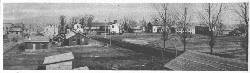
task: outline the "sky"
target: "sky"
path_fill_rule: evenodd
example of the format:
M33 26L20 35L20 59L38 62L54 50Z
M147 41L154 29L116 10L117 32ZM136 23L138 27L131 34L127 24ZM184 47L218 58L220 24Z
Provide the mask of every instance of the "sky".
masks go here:
M90 14L94 15L95 17L94 21L102 22L106 22L104 20L111 21L115 19L120 19L123 17L129 17L127 18L133 19L137 21L144 19L147 21L151 21L153 16L158 16L157 10L158 12L159 10L157 6L160 4L140 3L114 3L116 4L108 3L6 3L4 4L3 5L3 17L4 22L17 23L22 22L26 24L54 24L58 24L59 20L58 19L60 15L65 15L68 19L75 16L79 16L83 15ZM203 11L205 9L203 8L204 4L197 4L195 3L191 4L175 3L173 4L169 4L169 10L181 10L185 5L189 5L189 11L188 11L191 17L192 16L191 22L198 23L199 23L200 19L198 15L197 16L198 13ZM223 18L223 23L226 24L230 25L238 23L238 22L234 21L238 19L236 15L231 11L226 10L222 15L227 16ZM231 5L228 7L232 8L231 6L236 5L234 4L224 4L227 5Z

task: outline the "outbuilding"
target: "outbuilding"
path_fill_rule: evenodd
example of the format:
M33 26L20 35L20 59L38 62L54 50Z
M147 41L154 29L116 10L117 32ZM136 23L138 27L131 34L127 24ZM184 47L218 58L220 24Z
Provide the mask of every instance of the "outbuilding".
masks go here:
M24 40L24 48L22 48L26 51L33 51L37 50L48 49L49 47L49 39L45 37L39 36L35 36L31 37L27 39Z
M73 54L71 53L73 52L68 52L70 53L65 53L56 55L52 55L52 56L45 57L43 64L44 65L46 66L46 70L71 70L72 68L72 62L74 58Z
M68 46L77 45L87 45L88 44L87 39L88 38L85 38L83 33L76 33L72 31L68 31L70 32L66 34L66 39L64 41L64 46Z

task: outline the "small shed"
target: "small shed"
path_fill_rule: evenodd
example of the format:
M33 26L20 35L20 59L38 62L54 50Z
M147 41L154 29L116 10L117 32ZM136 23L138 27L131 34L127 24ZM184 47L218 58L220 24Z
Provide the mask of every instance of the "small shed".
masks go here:
M79 45L84 45L89 44L87 42L87 38L86 38L80 33L76 33L72 32L68 34L66 34L66 40L64 42L65 47L66 46Z
M73 54L71 53L73 52L68 52L70 53L65 53L57 55L53 55L51 56L45 57L43 64L46 66L46 70L71 70L72 68L72 61L74 58Z
M24 44L25 48L24 46L25 51L33 51L43 49L48 49L49 45L49 39L45 37L41 36L33 36L24 40Z
M220 57L207 54L203 53L195 52L191 51L187 51L185 52L176 58L172 60L163 66L165 67L173 70L182 71L247 71L248 69L248 64L245 62L244 62L237 60L225 58Z

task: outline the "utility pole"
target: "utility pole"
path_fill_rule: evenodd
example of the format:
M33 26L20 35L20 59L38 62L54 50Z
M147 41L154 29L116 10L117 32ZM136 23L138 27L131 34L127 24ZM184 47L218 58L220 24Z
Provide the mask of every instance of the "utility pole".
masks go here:
M111 31L109 31L110 39L109 43L111 47L111 38L112 36ZM111 25L110 28L111 30Z

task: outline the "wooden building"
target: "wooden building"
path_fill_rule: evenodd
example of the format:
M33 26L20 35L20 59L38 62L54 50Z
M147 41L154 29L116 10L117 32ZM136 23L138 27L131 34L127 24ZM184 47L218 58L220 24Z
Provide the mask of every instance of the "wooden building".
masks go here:
M24 48L22 48L26 51L33 51L37 50L48 49L49 47L49 39L41 36L33 36L35 37L31 37L29 38L24 40Z
M195 34L197 34L208 35L210 33L209 28L210 27L202 26L195 26Z
M70 32L66 34L66 38L63 43L65 47L66 46L79 45L87 45L88 43L87 42L87 38L84 37L84 34L80 33L76 33L72 31L70 31Z

